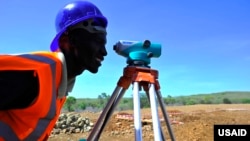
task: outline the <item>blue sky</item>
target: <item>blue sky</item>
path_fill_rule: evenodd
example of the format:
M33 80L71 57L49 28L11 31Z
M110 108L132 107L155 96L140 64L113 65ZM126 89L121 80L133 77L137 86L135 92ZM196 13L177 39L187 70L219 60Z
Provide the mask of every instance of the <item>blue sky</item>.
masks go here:
M92 74L86 71L77 80L73 92L69 95L79 98L96 97L104 91L108 94L112 94L118 80L123 73L123 69L126 65L126 58L120 56L113 51L113 46L117 41L125 39L126 40L141 41L148 39L152 42L156 42L162 44L162 53L160 57L151 59L151 68L159 70L159 81L161 86L161 90L163 97L169 95L174 96L227 91L250 91L250 4L250 0L180 0L176 1L172 0L157 0L153 1L145 0L125 0L121 1L115 0L90 0L95 4L109 20L107 42L106 46L108 54L97 74ZM54 23L57 11L71 0L44 0L40 1L28 0L23 1L19 0L1 0L0 45L0 53L18 53L36 51L49 51L49 46L56 33ZM126 91L126 96L131 96L132 92L131 87Z

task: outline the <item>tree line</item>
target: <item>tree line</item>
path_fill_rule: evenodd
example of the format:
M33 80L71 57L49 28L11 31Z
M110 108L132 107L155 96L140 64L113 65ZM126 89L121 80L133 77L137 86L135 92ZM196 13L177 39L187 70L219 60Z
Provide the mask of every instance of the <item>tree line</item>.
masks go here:
M77 109L80 110L84 110L88 107L96 108L97 109L102 110L106 105L111 96L105 93L101 93L97 98L91 99L76 99L76 98L72 96L68 96L64 105L64 109L68 111L76 111ZM119 110L126 110L133 109L133 99L131 98L122 98L120 102L117 105L116 109ZM143 108L149 108L150 106L150 102L149 104L148 97L145 95L147 94L141 94L140 99L140 107Z
M246 97L244 97L236 99L235 98L223 97L223 94L220 95L214 95L194 96L184 96L174 97L170 95L163 97L163 102L164 100L165 105L186 105L205 104L237 104L241 103L246 104L250 104L250 98ZM76 99L76 98L72 96L68 96L66 101L64 105L64 110L71 111L81 110L85 110L87 108L94 108L98 111L100 111L104 108L111 96L106 93L101 93L101 94L96 97L98 98L94 98L90 99L91 98L83 99ZM116 110L128 110L133 109L133 98L131 97L123 97L116 107ZM140 107L143 108L148 108L150 107L150 103L148 99L148 96L144 93L140 93Z

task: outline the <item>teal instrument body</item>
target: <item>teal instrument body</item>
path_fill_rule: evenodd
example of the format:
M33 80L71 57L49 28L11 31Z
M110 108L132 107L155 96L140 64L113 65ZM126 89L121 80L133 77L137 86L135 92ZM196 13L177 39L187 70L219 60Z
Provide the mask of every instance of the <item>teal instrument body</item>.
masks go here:
M114 49L118 54L127 58L127 64L130 64L136 62L141 62L145 65L149 65L150 63L150 59L152 58L156 58L160 57L161 53L161 44L157 43L152 43L148 40L142 41L135 41L121 40L114 45Z

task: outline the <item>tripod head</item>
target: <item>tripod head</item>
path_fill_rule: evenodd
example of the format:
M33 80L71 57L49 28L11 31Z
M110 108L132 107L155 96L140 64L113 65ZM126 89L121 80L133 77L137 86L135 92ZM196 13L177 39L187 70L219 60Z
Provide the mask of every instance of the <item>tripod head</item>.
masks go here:
M115 50L117 54L118 54L127 58L127 64L133 66L142 66L149 67L148 65L151 63L150 59L154 57L155 58L156 58L160 57L161 53L161 44L156 43L152 43L148 40L143 41L145 42L140 41L136 41L120 40L113 46L113 50Z

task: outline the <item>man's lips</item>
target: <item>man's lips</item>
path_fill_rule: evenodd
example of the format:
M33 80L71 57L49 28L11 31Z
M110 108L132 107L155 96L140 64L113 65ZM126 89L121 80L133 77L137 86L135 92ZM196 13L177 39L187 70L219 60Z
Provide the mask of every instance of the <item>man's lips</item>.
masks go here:
M95 59L99 62L100 62L104 61L100 59L101 58L97 58Z
M101 63L104 59L104 57L102 56L98 56L94 59L97 61Z

